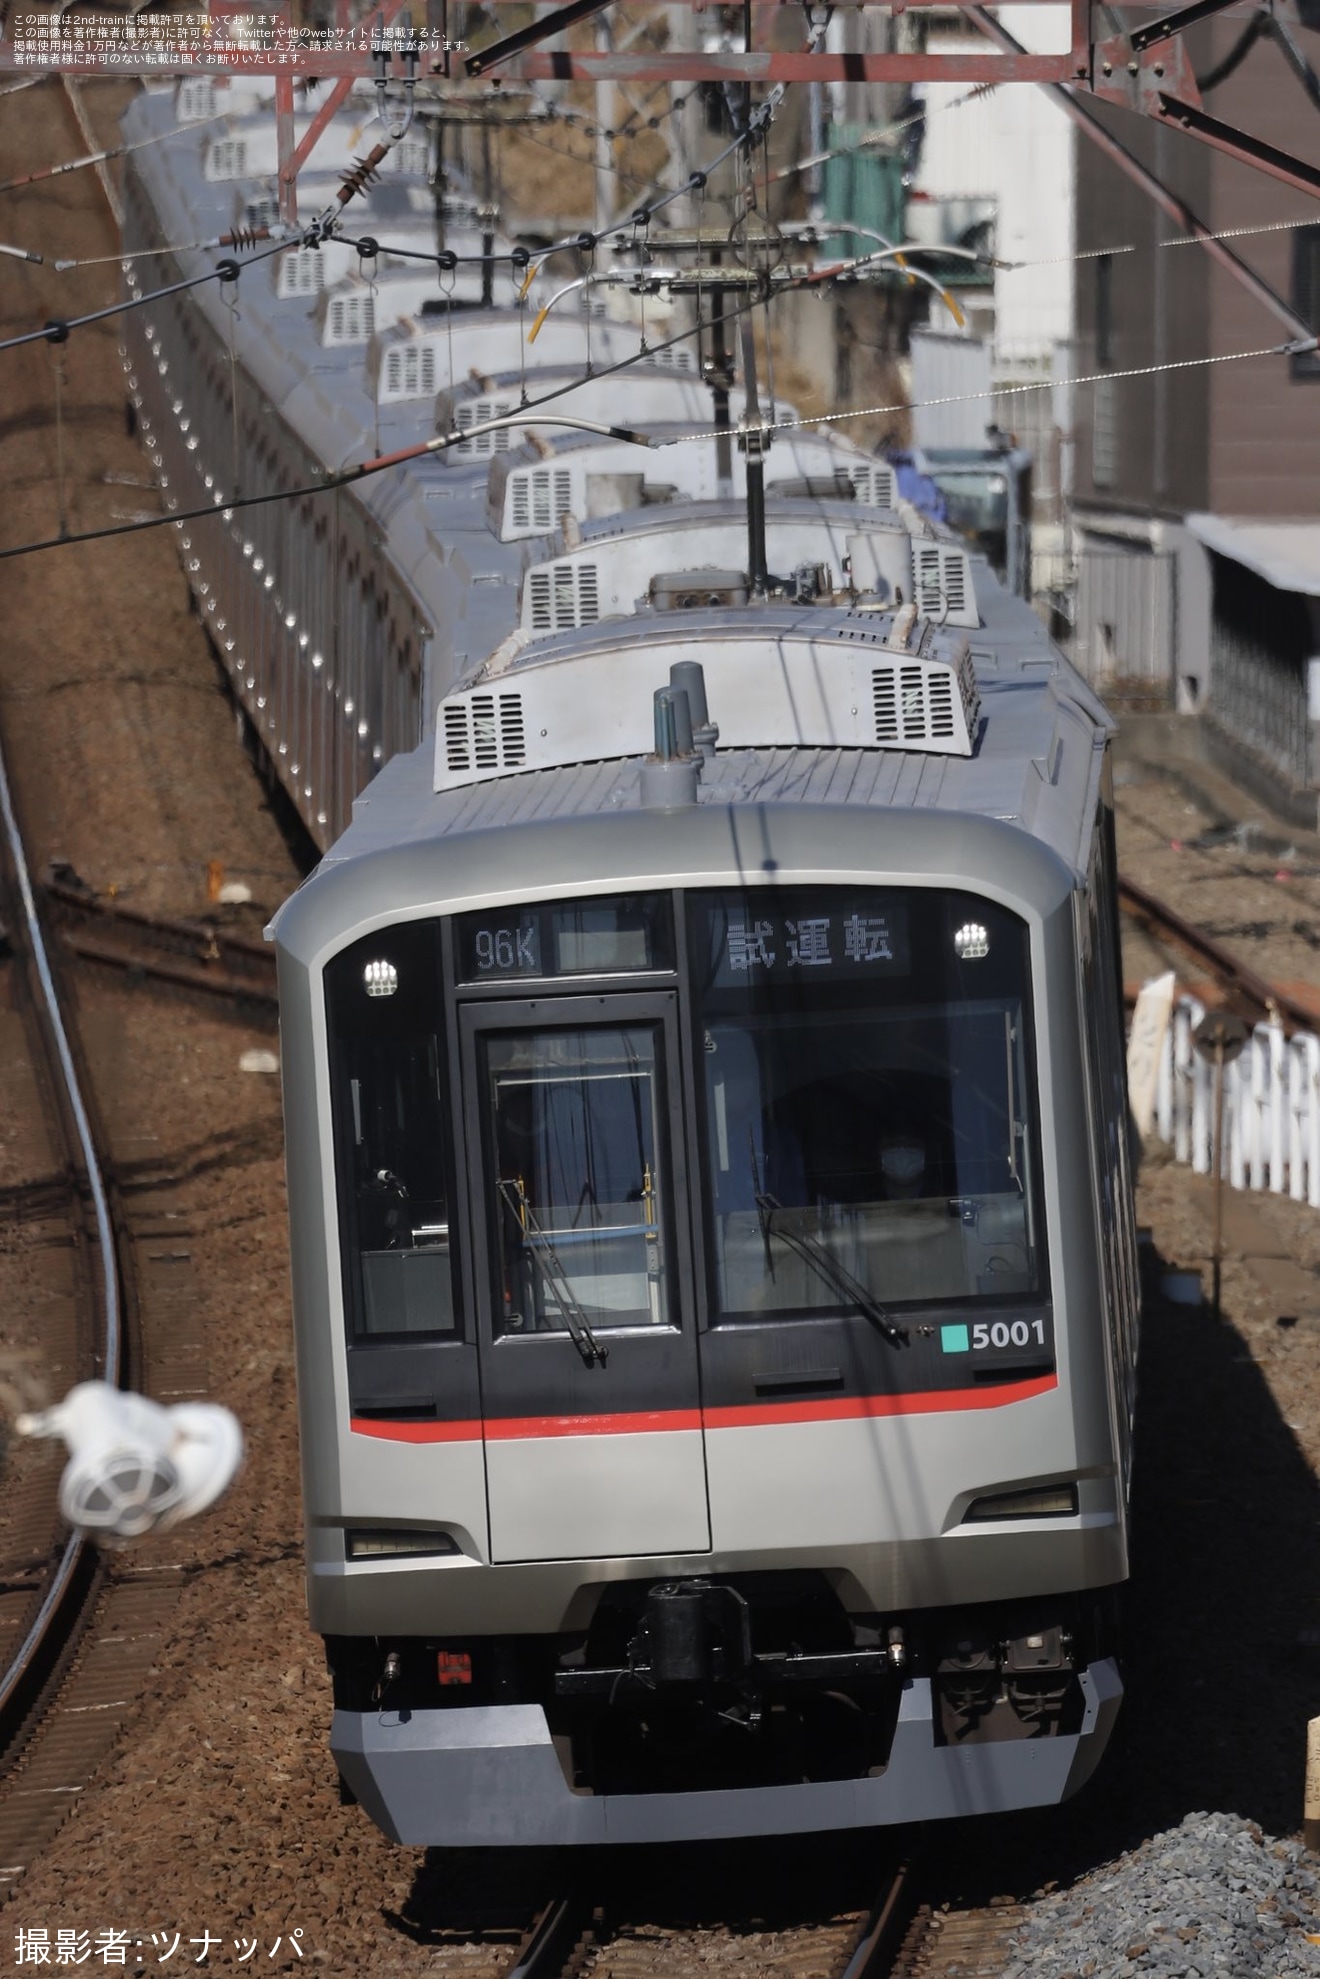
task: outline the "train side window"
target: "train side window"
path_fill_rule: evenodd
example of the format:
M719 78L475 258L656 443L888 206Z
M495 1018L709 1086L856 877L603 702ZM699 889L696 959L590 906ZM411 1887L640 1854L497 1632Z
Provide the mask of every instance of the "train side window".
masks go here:
M457 1332L456 1261L450 1233L453 1192L447 1152L447 1084L437 928L432 923L413 923L369 935L335 958L325 971L340 1237L349 1338L363 1345L392 1337L443 1336Z

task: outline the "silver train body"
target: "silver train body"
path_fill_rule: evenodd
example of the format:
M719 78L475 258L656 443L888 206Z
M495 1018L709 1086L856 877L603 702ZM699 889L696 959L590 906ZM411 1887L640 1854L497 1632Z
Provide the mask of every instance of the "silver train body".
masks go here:
M126 356L154 450L182 507L210 475L222 497L235 378L278 478L464 425L474 446L342 493L190 527L182 550L237 692L328 856L276 918L310 1610L334 1671L333 1749L344 1781L383 1829L408 1844L580 1844L819 1830L1039 1806L1075 1792L1102 1753L1118 1707L1117 1596L1125 1577L1136 1301L1105 713L1028 612L966 551L885 502L882 469L838 443L783 444L766 509L770 596L749 595L737 508L692 425L695 373L625 370L629 420L677 443L655 455L545 428L502 446L479 426L522 383L516 315L456 310L438 334L423 313L353 349L320 341L337 293L281 297L277 262L241 276L241 323L210 288L147 310ZM236 198L204 162L243 122L137 156L132 225L172 241L206 238ZM573 361L568 336L636 352L628 325L572 322L540 378ZM615 424L604 378L565 403ZM136 106L134 135L177 115L164 94ZM448 352L494 352L472 380ZM179 344L203 353L175 388Z

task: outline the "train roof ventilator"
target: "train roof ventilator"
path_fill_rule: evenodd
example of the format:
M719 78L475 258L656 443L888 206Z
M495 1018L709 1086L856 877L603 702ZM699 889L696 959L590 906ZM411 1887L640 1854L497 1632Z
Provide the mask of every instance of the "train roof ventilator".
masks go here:
M88 1381L75 1386L61 1402L42 1412L20 1415L15 1426L20 1435L63 1438L71 1454L58 1489L61 1513L72 1526L101 1535L132 1539L169 1528L206 1509L220 1497L238 1470L245 1448L240 1424L229 1410L217 1404L191 1402L166 1407L139 1394L119 1391L103 1381Z
M941 638L927 622L911 647L916 614L909 605L883 631L872 614L852 613L841 632L749 628L747 637L716 643L700 637L700 614L692 633L657 641L653 627L627 644L555 654L519 629L486 664L471 686L446 697L440 704L436 733L434 788L439 792L524 772L647 755L652 740L645 714L658 660L700 644L721 718L723 748L887 748L966 757L974 753L981 702L966 638Z

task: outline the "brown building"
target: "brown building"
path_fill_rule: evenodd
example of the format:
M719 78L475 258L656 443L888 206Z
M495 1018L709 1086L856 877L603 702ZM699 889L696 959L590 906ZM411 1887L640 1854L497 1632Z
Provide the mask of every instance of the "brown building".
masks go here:
M1079 136L1076 159L1078 274L1076 289L1076 376L1096 379L1074 393L1074 496L1079 552L1075 654L1084 671L1111 687L1205 717L1208 737L1307 822L1315 823L1320 762L1320 355L1272 355L1166 371L1163 366L1273 347L1288 340L1286 325L1177 227L1098 147ZM1320 327L1320 203L1166 125L1102 107L1105 124L1216 232L1250 228L1228 244L1304 320ZM1228 14L1195 30L1187 40L1208 113L1312 163L1320 162L1320 110L1275 38ZM1320 72L1320 34L1300 25L1294 12L1286 30L1311 70Z

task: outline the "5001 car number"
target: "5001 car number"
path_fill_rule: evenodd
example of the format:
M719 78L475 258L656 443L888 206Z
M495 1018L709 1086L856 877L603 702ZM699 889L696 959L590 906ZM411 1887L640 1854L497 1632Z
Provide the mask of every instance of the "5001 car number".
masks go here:
M1045 1322L1038 1318L1032 1321L1021 1319L1012 1321L974 1322L970 1327L972 1350L992 1348L1025 1348L1031 1345L1044 1345L1046 1339Z

